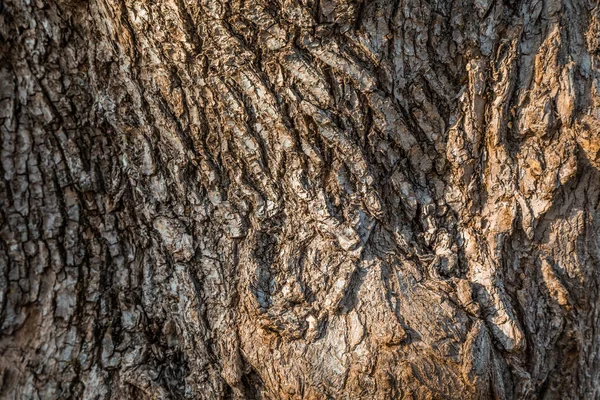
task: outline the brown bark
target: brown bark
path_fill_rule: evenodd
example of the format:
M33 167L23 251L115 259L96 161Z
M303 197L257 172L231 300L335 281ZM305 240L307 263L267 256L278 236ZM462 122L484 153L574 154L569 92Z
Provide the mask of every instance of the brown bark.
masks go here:
M409 0L281 0L47 1L3 0L0 11L0 397L12 399L223 398L292 399L479 399L591 399L600 397L599 275L600 257L600 7L590 1L486 0L437 1Z

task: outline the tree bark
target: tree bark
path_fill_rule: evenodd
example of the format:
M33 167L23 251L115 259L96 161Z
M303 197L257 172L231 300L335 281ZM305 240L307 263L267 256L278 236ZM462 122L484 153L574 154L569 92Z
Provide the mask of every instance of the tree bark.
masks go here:
M1 0L0 17L0 397L10 399L186 399L600 399L600 6L589 0L372 0L146 0Z

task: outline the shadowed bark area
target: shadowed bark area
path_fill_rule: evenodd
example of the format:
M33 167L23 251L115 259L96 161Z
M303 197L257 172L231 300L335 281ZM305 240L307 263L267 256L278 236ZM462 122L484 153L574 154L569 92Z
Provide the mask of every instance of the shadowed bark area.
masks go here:
M134 1L130 0L2 0L0 8L0 397L10 399L577 399L600 397L600 6L588 0L199 0Z

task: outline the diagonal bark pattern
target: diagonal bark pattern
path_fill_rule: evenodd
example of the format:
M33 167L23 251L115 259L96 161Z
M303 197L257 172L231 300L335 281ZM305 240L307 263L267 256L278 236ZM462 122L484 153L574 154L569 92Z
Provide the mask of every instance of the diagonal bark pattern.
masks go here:
M576 399L600 397L600 269L600 7L589 0L229 0L89 0L3 0L0 11L0 397L14 399L222 398L257 399Z

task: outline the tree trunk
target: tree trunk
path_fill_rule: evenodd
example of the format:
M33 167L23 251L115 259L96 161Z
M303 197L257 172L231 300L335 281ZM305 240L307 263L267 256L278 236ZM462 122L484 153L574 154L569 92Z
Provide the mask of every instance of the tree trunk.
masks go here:
M1 0L0 11L0 397L10 399L184 399L600 399L600 7L589 0L374 0L148 0Z

